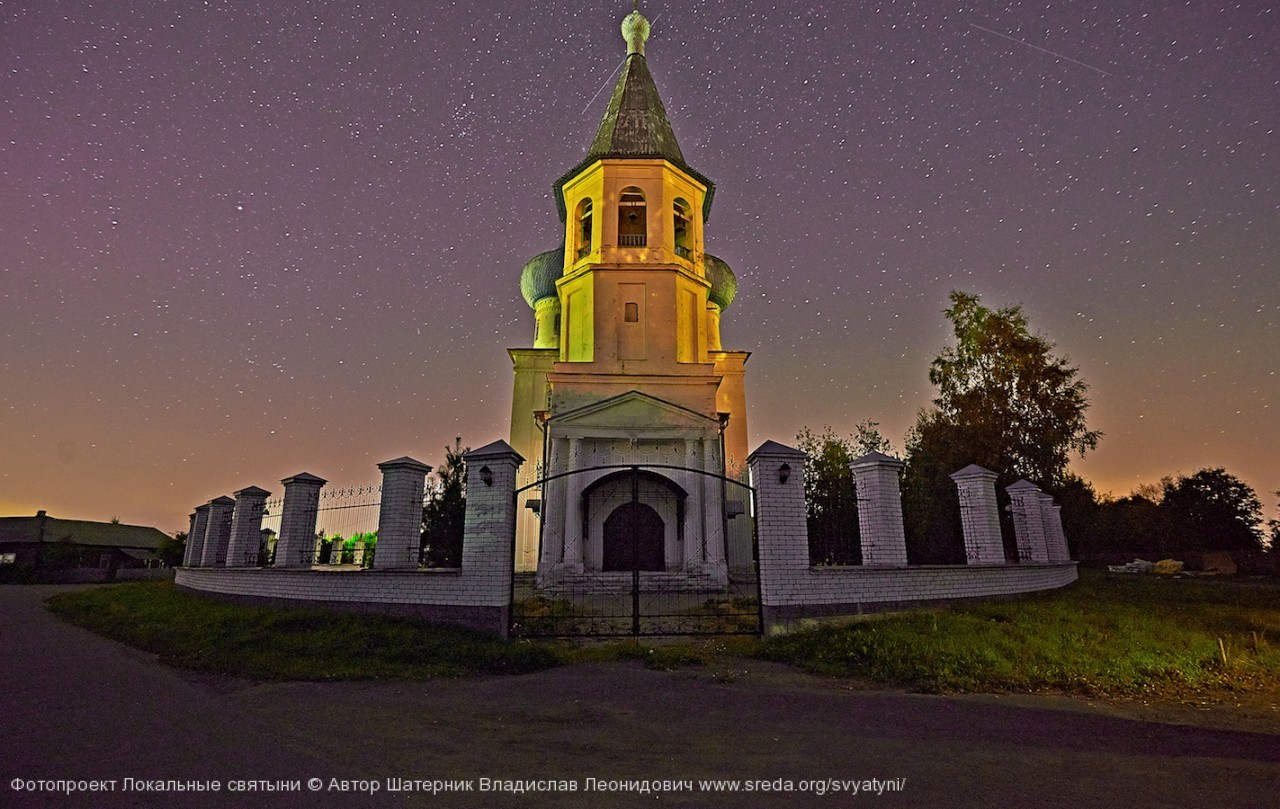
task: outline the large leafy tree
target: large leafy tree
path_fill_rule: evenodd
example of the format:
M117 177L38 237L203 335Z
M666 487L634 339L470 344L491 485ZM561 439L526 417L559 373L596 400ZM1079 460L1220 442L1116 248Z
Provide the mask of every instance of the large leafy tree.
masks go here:
M1165 482L1160 507L1171 515L1178 547L1188 550L1259 550L1263 549L1261 502L1252 488L1222 468L1202 469L1194 474Z
M797 447L806 454L804 478L810 557L811 564L846 565L861 563L856 491L849 465L852 460L871 451L890 452L890 443L880 434L875 421L863 421L856 426L854 434L846 438L838 436L829 425L819 435L805 427L797 436Z
M929 378L939 391L930 408L921 412L908 435L905 502L910 556L914 562L955 563L964 561L955 488L948 475L973 462L997 473L1000 488L1024 477L1053 492L1072 484L1067 468L1072 453L1083 454L1097 446L1101 434L1086 427L1087 385L1067 359L1053 354L1054 344L1032 331L1021 307L987 308L975 294L953 291L945 315L952 325L956 345L944 347L930 367Z
M444 465L433 472L434 478L433 485L424 503L421 552L427 565L431 567L460 567L461 563L466 506L465 465L463 458L470 448L462 448L461 439L457 437L453 448L445 447L446 457Z

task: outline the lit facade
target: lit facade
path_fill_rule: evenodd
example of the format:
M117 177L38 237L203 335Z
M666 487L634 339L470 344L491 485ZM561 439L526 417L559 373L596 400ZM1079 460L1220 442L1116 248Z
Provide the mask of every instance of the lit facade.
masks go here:
M743 549L727 548L719 525L729 504L717 476L745 477L747 442L744 379L748 352L723 349L719 321L736 294L736 280L726 263L705 252L705 229L715 185L685 163L643 55L649 24L635 11L622 24L629 51L601 125L584 159L554 184L562 226L559 247L530 259L521 276L521 291L534 313L534 346L509 350L514 368L511 444L525 459L520 485L547 481L522 493L515 554L517 571L538 571L540 582L611 567L618 525L643 525L653 541L645 570L684 572L720 580ZM628 497L609 469L628 465L648 465L642 487L632 480Z

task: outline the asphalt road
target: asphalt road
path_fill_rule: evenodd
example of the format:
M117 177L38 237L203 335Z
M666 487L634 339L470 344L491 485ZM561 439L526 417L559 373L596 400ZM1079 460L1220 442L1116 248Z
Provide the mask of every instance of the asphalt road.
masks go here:
M739 670L650 671L637 664L580 665L519 677L415 682L256 683L197 676L158 665L151 657L60 622L43 608L44 599L61 588L0 586L0 807L275 806L601 807L647 805L694 807L830 807L854 805L932 807L1280 807L1280 735L1207 729L1130 720L1087 711L1020 707L988 701L854 690L776 666L752 663ZM391 790L399 778L406 782L452 781L471 789L442 793ZM230 791L251 781L297 783L297 790L266 792ZM219 791L155 791L169 782L220 782ZM727 795L702 781L737 781L739 792ZM93 779L114 783L114 791L78 792ZM483 791L483 778L526 791ZM39 782L73 782L78 791L51 791ZM657 781L658 790L637 793L626 786Z

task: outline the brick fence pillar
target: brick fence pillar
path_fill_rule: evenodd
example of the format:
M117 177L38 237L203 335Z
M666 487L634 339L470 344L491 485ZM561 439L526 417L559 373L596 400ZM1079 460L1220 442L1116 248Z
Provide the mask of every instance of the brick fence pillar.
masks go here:
M775 616L780 608L792 602L804 582L809 566L809 547L803 477L805 456L802 451L768 440L748 456L747 462L756 492L756 525L758 549L760 594L766 634L779 621Z
M1061 561L1066 562L1071 562L1071 551L1065 533L1062 518L1062 506L1056 503L1053 506L1054 515L1052 525L1054 532L1059 544L1061 555Z
M281 481L284 486L284 497L280 534L276 545L275 568L309 567L315 561L316 529L320 490L327 481L305 472Z
M373 566L377 569L417 569L422 531L425 478L432 467L406 456L378 464L383 476L378 526L378 537Z
M462 572L467 582L472 584L471 597L473 606L501 608L504 616L501 632L506 633L514 564L517 507L515 495L517 472L524 460L507 442L499 440L465 454L467 495L462 560Z
M261 536L262 519L265 508L265 501L271 493L254 485L234 492L235 502L232 514L230 537L226 557L226 567L257 566Z
M907 558L899 476L903 462L878 452L871 452L856 459L848 465L854 477L857 501L863 565L907 566Z
M971 564L1002 564L1006 562L1000 525L995 483L997 477L996 473L974 464L970 465L949 476L957 485L967 562Z
M1061 517L1061 508L1050 495L1041 492L1041 510L1049 562L1070 562L1070 554L1063 529Z
M184 553L183 565L187 567L195 567L200 565L203 539L207 517L208 505L204 504L196 507L192 515Z
M1023 478L1006 488L1011 500L1016 539L1020 561L1042 563L1049 561L1040 498L1041 491L1038 487Z
M209 502L208 518L202 550L202 567L225 566L234 501L227 496L221 496Z

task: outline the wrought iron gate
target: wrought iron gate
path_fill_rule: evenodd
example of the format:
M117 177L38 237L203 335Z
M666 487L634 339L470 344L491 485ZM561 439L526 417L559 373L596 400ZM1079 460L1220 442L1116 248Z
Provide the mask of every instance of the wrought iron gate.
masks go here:
M761 628L754 519L754 489L738 481L698 469L650 464L595 467L549 476L517 491L517 502L529 498L540 504L539 573L517 575L512 589L511 635L524 637L697 635L702 634L758 634ZM575 528L553 537L556 527L547 523L548 515ZM563 512L547 501L562 503ZM533 488L540 497L527 498Z

